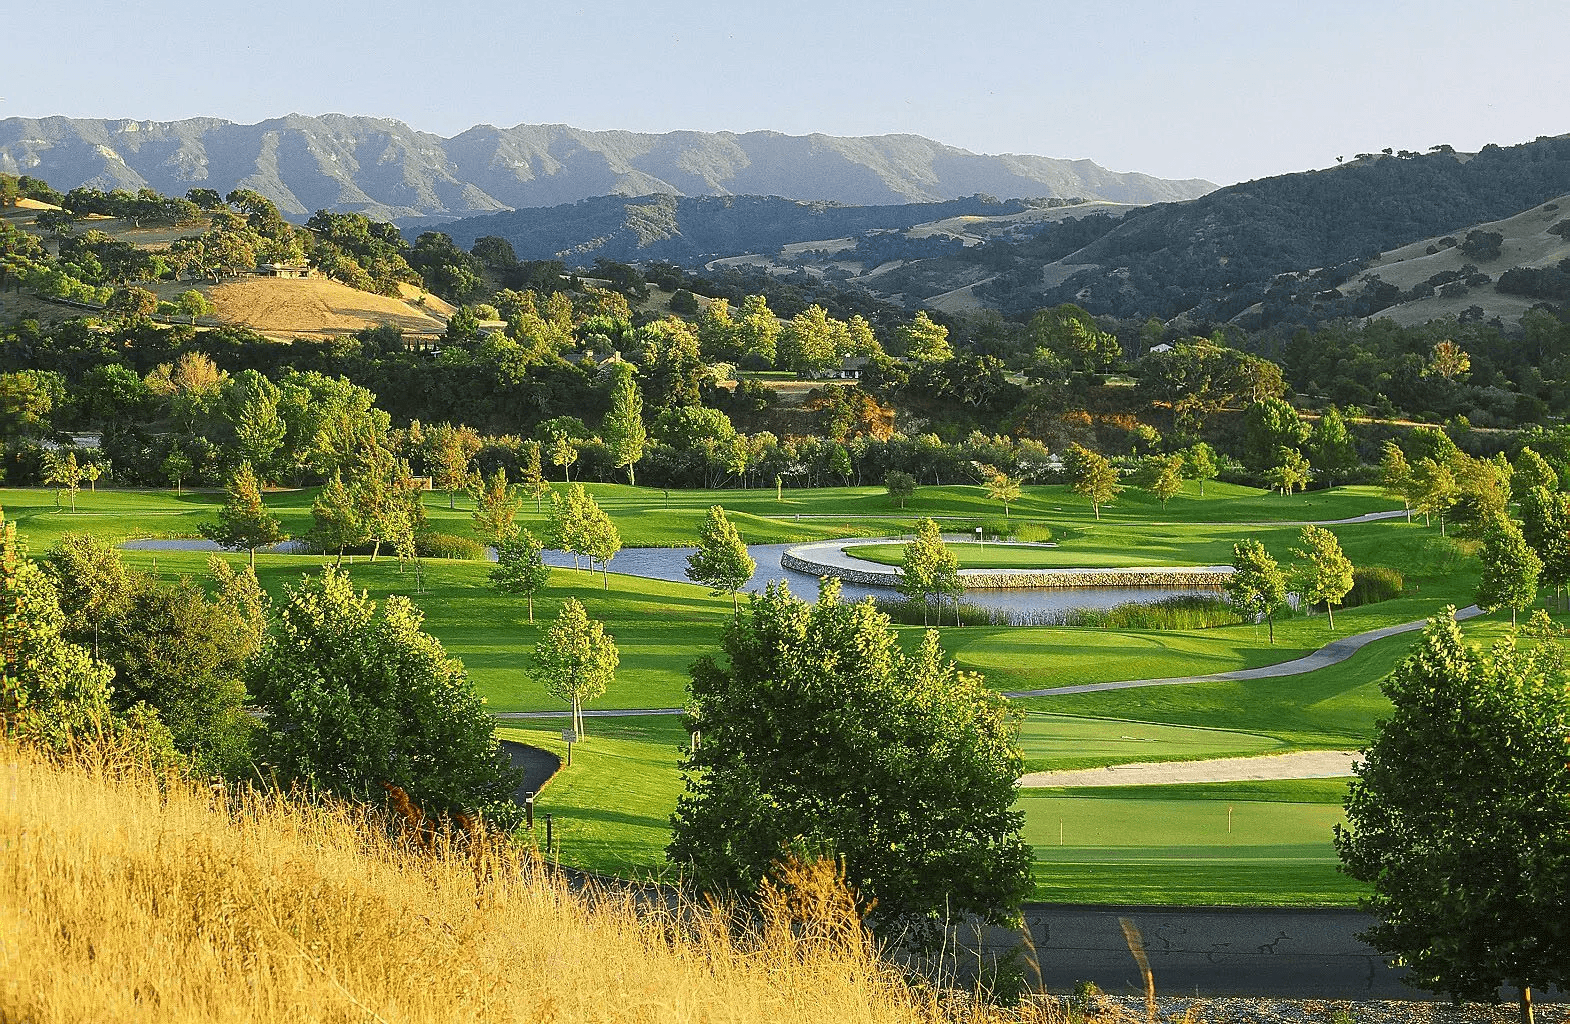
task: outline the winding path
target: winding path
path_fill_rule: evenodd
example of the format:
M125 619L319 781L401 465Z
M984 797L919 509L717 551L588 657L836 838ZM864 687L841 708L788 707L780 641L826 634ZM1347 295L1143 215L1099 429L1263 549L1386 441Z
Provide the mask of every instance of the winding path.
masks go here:
M1347 660L1364 647L1379 640L1424 628L1428 620L1422 619L1340 638L1309 654L1294 660L1266 666L1202 675L1094 683L1020 691L1005 691L1004 695L1013 698L1064 695L1146 687L1222 681L1248 680L1292 676L1319 670ZM1456 612L1457 622L1484 614L1478 606L1472 605Z
M1359 524L1408 517L1407 510L1391 510L1363 514L1358 516L1331 520L1200 521L1153 521L1147 525L1221 526L1256 526L1285 527L1311 525L1324 526ZM930 518L936 521L975 521L980 514L958 515L924 515L911 511L906 513L865 514L849 513L782 513L768 518L783 522L789 517L799 520L843 520L874 519L878 520ZM1120 520L1107 520L1114 525Z

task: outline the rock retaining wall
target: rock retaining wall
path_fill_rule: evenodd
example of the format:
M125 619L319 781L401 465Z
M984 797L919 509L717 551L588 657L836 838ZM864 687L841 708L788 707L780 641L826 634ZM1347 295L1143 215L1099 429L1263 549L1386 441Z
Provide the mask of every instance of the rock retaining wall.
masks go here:
M967 569L959 571L961 583L967 589L1011 589L1121 587L1219 588L1233 571L1230 566L1195 566L1191 567L1081 568L1018 570ZM838 578L848 582L866 585L896 587L901 576L897 568L863 569L828 564L800 556L792 549L780 556L783 567L823 578Z

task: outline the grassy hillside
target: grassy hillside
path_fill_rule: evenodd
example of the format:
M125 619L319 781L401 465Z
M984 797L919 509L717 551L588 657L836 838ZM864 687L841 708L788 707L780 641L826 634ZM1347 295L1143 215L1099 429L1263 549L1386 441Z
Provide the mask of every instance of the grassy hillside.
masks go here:
M874 958L856 927L816 940L794 937L783 914L766 914L762 931L729 932L715 915L694 910L691 928L674 927L672 916L616 898L588 900L511 848L442 844L429 856L350 809L239 796L226 803L205 785L116 774L112 766L55 767L0 745L0 763L7 764L7 798L0 806L0 1019L51 1024L70 1021L519 1021L724 1021L733 1024L874 1024L965 1018L964 1011L941 1012Z

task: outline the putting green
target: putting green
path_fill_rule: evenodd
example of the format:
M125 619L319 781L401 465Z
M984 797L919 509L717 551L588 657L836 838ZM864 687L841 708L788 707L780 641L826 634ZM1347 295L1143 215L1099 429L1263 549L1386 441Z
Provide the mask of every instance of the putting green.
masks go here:
M1023 834L1034 850L1035 898L1053 901L1195 905L1350 905L1366 890L1339 872L1332 837L1335 825L1345 820L1339 803L1325 803L1317 791L1302 792L1308 800L1291 800L1292 789L1284 789L1275 801L1255 783L1183 787L1191 797L1174 799L1154 794L1166 787L1124 787L1114 795L1078 796L1062 790L1023 791L1017 804L1026 814Z

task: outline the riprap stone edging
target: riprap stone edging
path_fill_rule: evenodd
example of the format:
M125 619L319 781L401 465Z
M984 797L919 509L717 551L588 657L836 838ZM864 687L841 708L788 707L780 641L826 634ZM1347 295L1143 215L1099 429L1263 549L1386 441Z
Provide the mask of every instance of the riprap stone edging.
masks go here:
M1124 567L1002 570L988 569L961 569L959 575L964 589L1001 589L1143 587L1183 589L1198 588L1220 588L1233 571L1231 566L1177 566L1173 567ZM800 553L805 549L829 547L821 543L789 549L781 555L781 566L821 578L835 578L862 585L897 587L901 578L898 568L866 569L807 557Z

